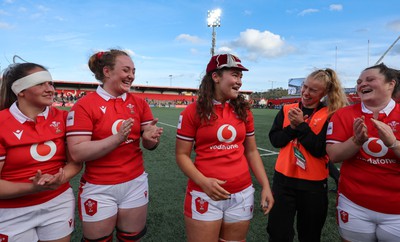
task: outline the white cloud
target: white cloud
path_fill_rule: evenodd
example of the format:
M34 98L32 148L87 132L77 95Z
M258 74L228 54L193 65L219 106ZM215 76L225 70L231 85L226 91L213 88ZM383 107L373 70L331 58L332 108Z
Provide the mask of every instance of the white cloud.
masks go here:
M287 45L283 38L279 35L272 33L269 31L260 32L259 30L253 29L248 29L245 31L240 33L240 37L236 40L231 43L234 47L242 48L247 51L248 58L255 60L261 57L267 58L271 58L283 56L294 51L296 48Z
M36 14L32 14L30 17L33 19L37 19L41 17L43 15L40 13L34 13Z
M4 0L4 3L12 4L15 0Z
M235 54L232 49L226 46L223 46L219 48L216 50L216 53L222 54L223 53L228 53Z
M388 23L387 26L391 29L397 32L400 32L400 18L399 20L395 20Z
M332 4L329 6L329 10L332 11L342 11L343 9L343 5L339 4Z
M40 5L36 8L39 8L37 9L43 12L47 12L51 9L49 8L48 8L42 5Z
M38 11L30 15L31 19L38 19L46 15L46 13L50 11L51 9L46 7L42 5L38 5L37 8ZM24 9L19 9L19 11L24 11ZM25 10L26 12L26 9Z
M317 9L306 9L302 11L297 15L302 16L306 16L304 15L315 13L320 11Z
M245 16L249 16L252 15L252 11L248 10L245 10L244 13Z
M8 29L12 28L12 25L9 24L4 22L0 22L0 29Z
M288 14L294 14L298 12L298 10L296 9L287 9L285 12Z
M201 53L198 49L192 48L190 49L190 53L194 55L199 55L197 54Z
M0 15L5 15L9 16L10 14L7 12L1 9L0 10Z
M194 36L187 34L180 34L180 35L176 37L176 41L177 40L187 41L194 44L202 43L203 41L203 40L196 36Z
M84 34L76 33L62 33L58 34L48 35L44 36L44 40L48 42L56 42L65 41L69 41L81 38L83 35Z

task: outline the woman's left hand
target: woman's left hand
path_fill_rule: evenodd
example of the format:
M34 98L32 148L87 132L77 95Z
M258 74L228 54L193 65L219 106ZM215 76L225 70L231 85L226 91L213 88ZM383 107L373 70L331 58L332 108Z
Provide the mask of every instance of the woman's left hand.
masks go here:
M274 199L271 191L269 187L265 188L263 188L261 192L261 207L263 211L264 215L267 215L270 211L272 208L274 204Z
M396 140L396 138L391 127L383 122L380 121L375 119L371 118L372 123L373 123L375 128L377 128L379 137L386 146L389 147L395 144Z
M293 108L289 110L288 114L288 118L290 122L291 128L294 129L300 124L304 122L304 120L309 116L303 116L303 113L301 109L299 108Z
M144 126L144 128L142 137L144 140L157 143L159 140L163 132L163 128L161 127L157 127L156 124L158 122L158 118L156 118L149 124Z
M54 174L55 175L47 174L48 173L44 174L39 170L37 172L35 176L30 178L30 179L37 188L38 186L38 190L54 190L56 189L65 182L65 173L63 168L60 168L58 173Z

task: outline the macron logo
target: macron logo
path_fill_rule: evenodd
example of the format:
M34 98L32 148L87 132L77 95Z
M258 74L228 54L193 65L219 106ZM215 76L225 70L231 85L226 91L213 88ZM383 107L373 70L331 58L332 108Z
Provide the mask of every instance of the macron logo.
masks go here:
M104 115L106 111L106 107L105 106L101 106L100 108L103 113Z
M23 130L17 130L12 133L20 140L23 132Z

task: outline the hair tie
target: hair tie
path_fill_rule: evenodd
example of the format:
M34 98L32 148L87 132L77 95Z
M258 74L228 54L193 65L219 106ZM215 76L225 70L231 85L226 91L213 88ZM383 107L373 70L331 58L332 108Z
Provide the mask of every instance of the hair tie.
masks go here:
M98 52L96 55L96 58L100 60L104 53L105 52L100 51L102 52Z

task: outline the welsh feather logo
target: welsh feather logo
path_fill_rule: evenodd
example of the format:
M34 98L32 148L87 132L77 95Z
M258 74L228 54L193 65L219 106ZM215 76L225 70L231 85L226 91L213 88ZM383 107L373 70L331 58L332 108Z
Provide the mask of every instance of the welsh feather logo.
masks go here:
M60 122L54 121L49 125L55 129L56 133L60 133L61 132L60 127Z
M90 216L92 216L97 213L97 201L90 199L88 199L88 200L84 202L84 206L86 214Z
M135 106L134 105L129 103L126 107L129 109L131 114L134 114L134 110Z
M340 217L343 223L347 223L349 221L349 217L348 213L342 210L341 212L340 210Z
M199 197L195 199L195 201L196 211L200 213L201 214L203 214L207 212L208 210L208 205L209 205L207 201Z

